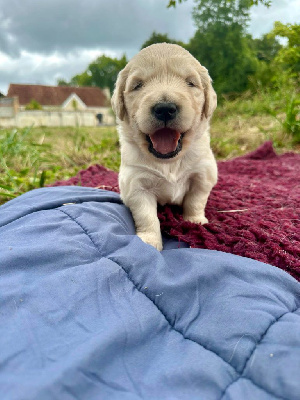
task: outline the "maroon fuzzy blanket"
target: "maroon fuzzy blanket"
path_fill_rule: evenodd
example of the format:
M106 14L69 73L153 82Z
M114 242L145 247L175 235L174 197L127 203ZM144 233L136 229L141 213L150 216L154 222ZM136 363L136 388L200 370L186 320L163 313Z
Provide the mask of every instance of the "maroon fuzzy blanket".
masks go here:
M266 142L254 152L228 161L218 162L219 172L219 179L209 198L206 210L206 215L210 223L203 226L183 221L182 216L182 210L178 207L171 206L159 207L158 211L162 232L166 233L188 243L191 247L197 247L217 250L255 259L282 268L300 281L300 224L299 220L300 210L300 154L288 153L279 156L274 152L271 142ZM101 188L118 192L117 173L95 164L69 180L56 182L53 186L70 185L78 185Z

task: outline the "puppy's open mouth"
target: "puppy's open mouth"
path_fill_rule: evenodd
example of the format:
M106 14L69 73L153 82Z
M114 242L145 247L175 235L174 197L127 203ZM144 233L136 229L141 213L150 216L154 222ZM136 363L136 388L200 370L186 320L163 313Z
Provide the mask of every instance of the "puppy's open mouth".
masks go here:
M177 131L173 129L165 127L156 131L152 135L147 135L146 138L149 144L148 150L156 157L166 159L175 157L182 149L182 139L184 134Z

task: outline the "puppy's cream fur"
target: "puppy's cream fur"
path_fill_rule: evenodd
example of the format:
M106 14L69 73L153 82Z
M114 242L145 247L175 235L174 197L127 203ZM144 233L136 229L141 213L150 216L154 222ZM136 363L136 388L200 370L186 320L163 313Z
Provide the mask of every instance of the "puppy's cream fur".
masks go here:
M160 250L163 248L159 221L157 215L157 203L183 205L183 219L204 225L207 221L204 211L210 191L217 181L217 165L210 147L209 122L217 103L216 96L211 84L211 80L206 69L187 51L178 45L162 43L150 46L140 51L119 74L112 100L112 107L118 119L118 126L121 148L121 164L119 176L119 183L122 201L130 208L135 222L137 234L142 240ZM167 159L156 158L149 150L146 136L166 126L165 122L156 119L151 111L154 105L163 102L172 102L178 106L179 112L175 119L167 122L167 127L184 134L182 141L182 149L175 157Z

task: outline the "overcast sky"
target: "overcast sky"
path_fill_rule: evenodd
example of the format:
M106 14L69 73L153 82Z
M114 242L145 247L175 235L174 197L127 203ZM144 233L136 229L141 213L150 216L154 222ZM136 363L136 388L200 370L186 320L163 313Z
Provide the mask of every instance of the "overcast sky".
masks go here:
M129 59L138 52L143 42L148 39L154 30L160 33L166 33L172 38L186 42L192 37L195 31L191 15L194 2L190 0L178 5L176 9L166 9L169 0L0 0L0 91L6 95L9 83L26 83L55 85L58 78L69 79L76 74L83 72L91 61L103 53L107 55L120 57L124 52ZM262 6L252 7L252 20L249 28L250 32L254 37L258 37L272 29L274 21L278 20L282 22L300 23L300 0L272 0L272 6L268 9Z

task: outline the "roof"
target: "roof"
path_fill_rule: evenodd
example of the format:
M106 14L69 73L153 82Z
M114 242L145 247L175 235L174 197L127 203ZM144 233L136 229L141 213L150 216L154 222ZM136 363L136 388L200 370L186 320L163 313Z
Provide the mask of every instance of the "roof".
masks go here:
M101 89L97 87L81 87L59 86L31 85L32 84L10 84L7 97L17 96L19 99L19 105L27 105L31 100L35 100L45 106L61 106L68 97L74 92L88 107L103 107L107 106L107 97Z

